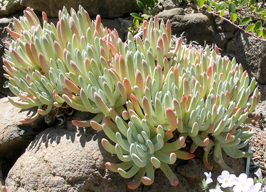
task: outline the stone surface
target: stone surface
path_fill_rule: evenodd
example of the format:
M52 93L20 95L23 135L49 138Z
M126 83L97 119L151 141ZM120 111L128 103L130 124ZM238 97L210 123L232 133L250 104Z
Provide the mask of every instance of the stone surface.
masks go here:
M183 2L180 0L159 0L158 3L158 4L162 5L162 7L166 10L172 9L177 7Z
M9 41L11 40L5 29L5 27L9 26L12 19L10 18L0 18L0 58L1 56L0 63L0 98L1 98L9 94L10 93L9 89L4 89L3 86L4 82L7 80L3 75L5 72L2 66L3 64L2 60L2 56L4 55L5 44L4 43L5 41Z
M76 112L73 117L69 117L64 125L47 129L36 136L35 140L31 142L26 151L17 161L9 172L5 183L9 191L23 192L26 191L35 191L39 192L44 191L66 191L71 192L77 191L82 192L86 191L95 192L101 191L105 192L132 191L127 188L127 184L132 179L124 179L119 174L111 172L105 168L105 162L109 161L116 163L120 161L114 156L105 151L101 145L101 139L106 137L102 131L97 132L90 128L85 129L81 128L78 129L71 124L71 119L90 119L92 115L88 113ZM171 186L168 180L161 170L156 170L154 185L146 186L142 185L134 191L179 192L187 191L192 192L201 192L199 184L204 177L204 172L208 171L199 156L197 159L187 160L189 161L179 160L174 164L170 166L179 179L179 183L176 187ZM244 159L233 159L225 156L225 161L238 173L243 172L244 166ZM213 173L216 177L220 174L222 169L218 165L214 163L210 156L210 164L214 166ZM197 150L196 153L202 156L202 150Z
M0 5L0 17L7 16L8 16L14 13L19 10L21 10L24 8L22 7L24 6L20 5L20 1L18 0L7 0L9 1L5 0L1 0Z
M95 17L98 14L100 14L102 18L114 18L123 16L132 12L140 11L137 5L135 0L80 0L75 1L71 0L21 0L20 3L24 6L29 6L35 10L38 11L42 11L46 12L47 15L53 17L57 17L58 15L58 11L62 9L64 5L68 10L72 7L76 10L77 10L79 5L82 5L87 12L89 13L91 17Z
M39 132L47 127L42 118L37 119L35 122L28 124L23 124L19 122L20 119L29 117L36 112L36 109L22 110L13 106L9 103L7 98L2 98L0 101L0 105L1 109L0 114L0 158L7 162L3 171L6 176L8 169L10 169L13 164L20 155L24 152L28 145L34 138ZM14 100L18 100L18 98L14 98Z
M257 81L261 84L266 84L266 53L265 55L266 50L266 46L265 42L260 41L249 35L240 30L237 30L233 37L227 44L224 53L225 54L231 57L235 57L237 61L237 62L242 64L245 70L247 70L250 76L256 77Z
M182 34L186 38L188 43L191 41L195 41L202 45L206 44L213 44L213 43L217 44L220 48L224 48L228 40L233 37L234 32L236 28L225 21L217 17L215 17L209 14L201 13L189 14L185 14L183 8L176 8L169 10L165 10L158 14L158 18L166 21L168 18L171 22L172 28L172 34L179 36Z

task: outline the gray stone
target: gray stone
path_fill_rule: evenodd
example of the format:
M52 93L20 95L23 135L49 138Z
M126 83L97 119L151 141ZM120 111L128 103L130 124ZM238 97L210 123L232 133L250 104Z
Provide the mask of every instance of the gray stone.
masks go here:
M36 109L23 110L15 107L9 103L7 98L2 98L0 101L1 110L0 111L0 159L5 159L9 165L6 166L12 166L13 164L20 155L23 154L28 145L41 130L45 129L48 125L44 123L43 118L38 119L32 123L28 124L23 124L18 121L28 117L36 113ZM17 101L20 98L14 97L13 99Z
M184 10L181 8L176 8L169 10L165 10L161 12L157 15L158 17L159 18L164 20L171 19L176 15L185 15Z
M71 124L71 119L82 120L91 118L92 114L88 113L76 112L73 117L69 117L64 126L67 130L59 127L47 129L36 136L35 140L31 142L26 151L17 161L9 172L5 183L9 191L25 192L28 191L35 191L39 192L44 191L77 191L81 192L86 191L92 191L96 192L101 191L105 192L130 191L127 187L127 183L132 180L123 178L118 174L111 172L105 168L105 162L119 163L120 162L115 155L110 154L104 150L101 144L101 139L106 137L103 131L96 132L92 128L78 129ZM179 160L170 167L174 172L179 180L179 185L172 187L163 172L159 169L155 170L155 180L153 185L147 186L142 185L134 191L171 192L182 192L186 191L197 192L201 191L199 184L204 177L204 172L208 171L201 160L202 156L202 150L197 150L197 159L192 159L187 161ZM244 170L244 160L225 157L225 161L238 173ZM210 154L210 164L214 167L212 172L216 177L220 174L222 169L219 165L214 163Z
M58 11L62 9L64 5L68 10L72 7L76 10L77 10L79 5L82 5L87 12L89 13L91 17L95 17L98 14L100 14L102 18L113 18L120 17L132 12L140 11L138 6L137 5L135 0L113 0L115 1L107 0L79 0L75 1L71 0L21 0L20 3L24 6L28 6L32 8L36 11L42 11L46 12L47 15L53 17L57 17L58 15Z
M0 17L7 16L8 16L14 13L19 10L22 10L23 8L24 7L20 5L20 1L18 0L2 0L0 3Z
M177 7L183 2L180 0L159 0L158 3L162 5L162 7L166 10L172 9Z
M201 13L189 14L184 14L184 10L181 8L174 8L176 9L166 10L158 14L158 18L166 21L168 18L171 22L172 28L172 34L179 36L182 34L186 38L188 43L191 41L195 41L202 45L206 44L213 44L213 43L217 44L220 48L224 48L226 43L227 43L228 39L232 38L236 27L231 25L227 22L221 19L210 14Z
M4 55L5 43L3 42L7 41L11 41L11 40L5 29L5 27L9 26L12 19L10 18L1 18L0 21L0 98L1 98L7 95L10 95L10 93L9 89L4 89L3 86L4 82L7 80L3 75L3 73L6 73L3 68L2 56Z
M245 33L241 30L237 30L232 39L227 43L225 51L223 53L231 57L235 57L237 61L237 62L242 64L245 70L247 70L250 76L255 77L257 81L261 84L266 84L266 46L265 42L263 42Z

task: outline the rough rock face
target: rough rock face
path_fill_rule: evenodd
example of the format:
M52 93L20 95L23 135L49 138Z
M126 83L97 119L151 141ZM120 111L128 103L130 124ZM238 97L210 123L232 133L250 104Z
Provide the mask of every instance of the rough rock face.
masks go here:
M242 64L245 70L247 70L250 76L254 76L260 84L266 84L266 55L264 54L266 50L266 46L264 42L260 41L238 29L234 26L222 19L214 16L210 14L201 13L189 14L184 14L184 10L181 8L175 8L170 10L164 10L158 14L158 18L166 21L168 18L171 22L172 28L172 34L179 36L184 32L183 36L186 37L188 43L191 41L195 41L202 45L206 43L210 45L216 43L221 50L221 53L230 57L231 58L235 57L238 63Z
M9 38L5 29L5 27L7 27L12 20L11 18L1 18L0 21L0 98L6 95L9 91L8 89L4 89L3 86L4 82L7 80L3 75L5 72L2 66L3 65L2 58L3 54L4 56L4 51L5 47L4 42L9 39Z
M0 14L1 18L3 16L7 16L12 14L19 10L22 10L23 8L24 7L20 5L20 1L18 0L11 1L7 0L1 0L0 3Z
M37 11L45 11L47 15L53 17L57 17L58 15L58 11L62 9L64 5L68 10L72 7L76 10L77 10L79 5L82 5L87 12L89 13L91 17L95 17L98 14L100 14L102 18L112 18L124 16L124 15L135 11L139 11L139 9L137 5L135 0L117 0L113 1L109 0L75 0L77 1L69 0L21 0L20 3L24 6L28 6L32 8Z
M182 0L159 0L158 3L160 5L166 10L172 9L177 7L178 6L182 3Z
M179 36L184 32L184 36L188 42L195 41L204 46L205 42L208 44L216 43L219 47L223 49L228 40L228 39L232 38L236 27L224 21L209 14L200 13L190 14L185 14L183 8L175 8L170 10L165 10L158 14L158 18L166 21L168 18L171 22L172 28L172 34Z
M260 41L249 35L240 30L237 30L237 31L232 39L227 43L225 53L223 54L236 58L237 62L242 64L245 70L247 70L250 76L254 76L260 84L266 84L266 53L265 55L266 50L266 46L265 42Z
M9 191L15 191L19 192L30 191L65 191L72 192L77 191L81 192L86 191L96 192L101 191L105 192L126 191L132 191L127 188L127 183L132 179L124 179L119 174L111 172L105 168L105 162L109 161L116 163L120 162L115 155L110 154L104 150L101 144L101 139L106 137L102 131L97 132L90 128L77 130L71 123L70 117L63 127L67 127L67 129L61 129L59 125L55 128L50 128L37 135L34 141L31 142L26 151L17 161L9 172L6 181L6 185ZM179 184L175 187L171 186L167 178L159 169L155 171L155 180L154 185L148 186L141 185L136 191L154 191L161 192L165 191L174 192L188 191L195 192L201 192L199 184L204 177L204 171L208 171L200 159L193 159L188 161L178 160L171 168L175 173L179 180ZM225 161L236 171L237 175L244 170L244 160L225 157ZM214 166L213 175L218 176L222 171L221 167L212 161L210 156L210 163ZM85 117L89 118L89 114L79 112L75 114L74 119L79 119Z
M36 112L36 109L24 110L15 107L9 103L7 98L2 98L0 101L1 110L0 111L0 159L3 159L8 162L6 163L3 169L4 174L6 175L8 170L4 169L9 169L20 155L23 154L28 145L35 137L41 130L45 129L48 125L44 123L43 118L39 118L34 122L30 124L23 124L19 122L20 119L29 117ZM14 98L14 100L18 100L18 98Z

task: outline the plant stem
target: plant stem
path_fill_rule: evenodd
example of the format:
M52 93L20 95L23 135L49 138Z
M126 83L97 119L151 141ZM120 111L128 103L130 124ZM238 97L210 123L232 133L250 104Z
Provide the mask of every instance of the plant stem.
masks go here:
M244 29L242 28L244 27L241 27L230 20L224 17L222 17L218 14L211 12L209 12L205 10L200 9L199 11L203 11L204 12L209 13L215 16L220 17L220 18L225 20L239 29L245 32L245 33L250 35L251 36L252 36L257 39L266 43L266 41L249 32L248 32Z
M200 9L196 6L192 4L190 4L192 8L194 8L198 10L199 11L200 11L211 14L225 20L226 21L233 25L239 29L243 31L247 34L254 37L255 38L265 43L266 43L266 41L251 33L246 31L246 30L242 28L244 27L241 27L233 22L231 20L224 17L222 17L218 14L213 12L210 12L206 10L202 9Z

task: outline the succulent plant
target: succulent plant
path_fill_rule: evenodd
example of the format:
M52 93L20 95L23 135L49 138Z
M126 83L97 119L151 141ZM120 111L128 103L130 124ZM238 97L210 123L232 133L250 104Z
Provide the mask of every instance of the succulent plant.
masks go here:
M165 174L173 186L179 182L167 164L173 164L177 158L188 159L195 157L192 153L199 147L203 147L204 151L203 163L210 169L208 156L212 148L214 160L225 169L232 171L225 163L222 156L222 151L234 158L247 157L252 154L239 150L247 144L247 139L253 135L247 128L238 128L241 123L254 123L259 117L248 118L248 114L252 112L262 96L255 86L255 78L250 81L247 73L234 58L231 62L226 56L222 58L216 45L213 50L208 47L202 48L196 48L182 44L181 38L172 38L170 21L166 21L166 28L163 22L159 23L156 15L153 20L143 22L143 38L132 36L129 32L126 43L121 41L116 30L112 31L102 26L100 16L96 16L96 21L91 21L87 12L80 5L78 13L72 8L69 14L65 8L59 12L59 21L56 26L52 24L48 24L46 14L43 12L43 28L38 19L31 9L26 10L20 20L14 19L14 31L8 30L15 39L12 43L8 43L9 47L3 59L6 78L9 80L9 88L13 93L21 98L22 102L16 102L9 98L11 103L19 108L39 107L38 113L30 119L21 121L27 123L37 118L39 114L44 115L50 112L54 107L58 108L67 105L77 110L97 114L93 119L81 121L72 120L74 125L82 127L91 127L97 130L103 130L114 145L106 139L102 139L102 144L107 151L117 155L122 162L118 164L107 162L106 167L126 178L135 177L127 186L132 189L136 188L142 183L149 186L154 180L154 168L160 168ZM178 149L185 147L188 139L192 140L189 153Z
M15 31L6 28L10 34L15 40L11 44L7 43L9 51L6 50L5 58L3 58L4 68L7 73L5 77L9 79L9 86L12 92L21 98L23 102L16 102L9 98L10 102L16 106L22 108L29 108L35 106L39 106L38 113L33 117L26 120L21 120L21 122L28 123L36 119L40 114L45 115L49 113L53 107L57 108L62 106L65 101L62 97L63 93L68 104L77 109L72 102L81 102L80 96L72 96L73 86L72 80L81 88L81 83L91 84L89 77L94 76L94 72L97 77L99 72L103 75L103 69L107 66L107 62L112 56L112 51L116 54L116 50L110 42L116 41L118 37L117 31L111 31L103 27L100 22L101 18L97 16L96 21L91 21L87 12L80 6L77 14L72 8L70 16L65 8L59 14L59 21L56 27L52 23L48 24L47 16L43 12L43 29L40 25L40 22L34 12L29 7L24 12L24 16L19 19L15 19L13 24ZM93 112L98 114L99 110L89 110L81 106L78 110ZM85 91L87 92L87 85Z
M130 120L127 124L121 117L117 116L115 118L116 127L108 121L102 127L105 133L115 144L115 146L111 144L108 140L102 138L102 145L107 151L113 154L117 154L118 158L123 162L119 164L115 164L108 162L106 163L106 167L113 172L118 172L123 178L130 178L134 176L134 180L127 184L130 189L134 189L138 187L141 182L146 185L151 185L154 181L154 169L160 168L168 178L172 186L178 185L178 180L177 178L167 164L174 164L177 158L184 159L186 160L194 157L194 155L180 150L179 149L186 144L183 136L174 142L168 143L167 142L174 137L170 130L166 132L160 124L156 129L150 125L145 119L141 119L134 115L131 115Z

